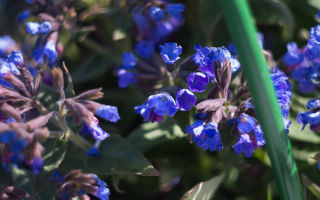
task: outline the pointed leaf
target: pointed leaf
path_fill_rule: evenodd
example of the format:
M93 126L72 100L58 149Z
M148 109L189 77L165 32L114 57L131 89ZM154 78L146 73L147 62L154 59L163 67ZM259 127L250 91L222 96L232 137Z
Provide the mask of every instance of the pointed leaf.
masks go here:
M131 144L124 139L117 135L113 135L101 143L99 150L100 152L100 156L96 158L86 158L85 165L90 171L94 173L106 175L111 174L134 174L146 176L157 176L159 172L155 169L147 159Z
M182 198L182 200L205 200L209 200L213 198L215 194L216 191L222 182L224 178L224 173L222 173L222 174L216 177L214 177L207 181L203 182L201 182L194 187L186 193L185 194Z

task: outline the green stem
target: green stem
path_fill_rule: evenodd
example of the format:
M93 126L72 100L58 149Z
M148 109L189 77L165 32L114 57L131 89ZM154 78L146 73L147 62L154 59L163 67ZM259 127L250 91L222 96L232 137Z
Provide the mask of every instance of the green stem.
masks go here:
M77 145L87 151L88 150L90 149L92 145L86 140L82 137L77 134L73 133L66 124L64 119L62 115L60 114L64 112L59 112L59 116L55 116L51 118L51 120L56 126L61 128L64 133L64 138L69 140ZM38 101L37 102L36 100L35 105L42 113L47 114L50 112Z
M292 154L291 146L284 126L280 109L278 105L277 98L270 77L265 59L263 55L257 39L256 30L253 24L252 16L249 9L248 4L246 0L220 0L220 4L231 36L238 52L239 52L242 69L247 80L251 94L253 98L258 119L262 127L266 139L267 151L271 161L272 169L276 179L278 189L281 199L286 200L302 200L303 198L300 182L296 167Z

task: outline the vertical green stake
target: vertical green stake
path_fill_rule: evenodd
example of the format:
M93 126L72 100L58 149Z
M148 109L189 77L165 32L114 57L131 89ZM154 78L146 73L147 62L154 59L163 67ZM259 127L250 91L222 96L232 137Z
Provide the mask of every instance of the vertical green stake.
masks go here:
M251 14L246 0L220 0L220 3L230 34L240 56L241 66L248 83L250 91L254 101L258 119L263 129L267 145L267 151L272 164L272 169L276 179L278 190L282 200L302 200L303 196L298 174L292 154L290 143L286 134L281 113L267 67L267 64L263 55L257 39L256 30L254 26Z

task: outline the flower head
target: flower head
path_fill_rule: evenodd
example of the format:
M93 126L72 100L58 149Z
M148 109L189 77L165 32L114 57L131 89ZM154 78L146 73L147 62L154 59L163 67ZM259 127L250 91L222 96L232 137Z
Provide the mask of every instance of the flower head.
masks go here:
M153 19L155 21L160 21L165 17L165 13L160 7L156 6L152 6L149 11L149 14L152 20Z
M182 52L182 47L177 45L177 43L166 43L163 45L159 45L160 53L161 56L165 63L169 64L173 64L178 60L181 58L179 56Z
M178 91L176 95L176 102L179 109L183 111L187 111L191 109L196 103L196 97L190 90L186 89L182 89Z
M233 147L236 153L240 155L242 152L244 153L245 157L251 157L254 151L254 145L249 135L247 134L241 134L238 141Z
M189 89L193 92L204 92L206 89L207 85L209 82L209 80L206 74L199 72L193 72L189 74L187 78L187 81Z

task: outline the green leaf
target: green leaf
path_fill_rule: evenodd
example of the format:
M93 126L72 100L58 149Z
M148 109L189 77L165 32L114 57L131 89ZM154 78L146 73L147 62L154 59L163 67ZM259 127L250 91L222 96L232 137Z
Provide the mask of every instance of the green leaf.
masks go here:
M303 174L302 176L302 180L304 184L312 194L314 194L319 200L320 196L320 187L309 179L306 175Z
M35 180L35 175L31 172L28 170L13 167L11 168L12 172L13 184L20 189L27 193L31 195L32 193Z
M0 178L1 176L0 181L0 185L7 185L10 181L11 183L11 177L10 173L5 170L4 167L0 166Z
M43 170L35 179L35 184L34 188L33 193L36 194L42 190L45 187L53 173L59 166L61 162L62 162L66 152L67 142L56 139L49 139L44 145L44 146L46 150L44 155L43 156L43 161L44 165Z
M128 141L129 141L137 147L140 151L144 153L145 152L154 146L159 144L168 140L172 140L185 137L185 133L183 133L179 127L173 123L171 119L166 119L161 123L150 123L152 122L143 123L140 127L135 130L127 137Z
M94 54L90 55L83 64L77 68L77 69L73 74L72 72L72 76L74 83L81 83L89 81L94 79L104 74L109 67L110 66L110 62L108 58L105 56Z
M86 157L85 165L91 172L104 175L115 174L123 175L126 174L134 174L146 176L157 176L159 173L143 155L131 144L124 139L117 135L112 135L101 143L99 150L101 155L97 158Z
M278 0L251 0L250 3L254 17L259 24L274 25L280 25L278 26L284 27L290 30L293 30L295 24L294 23L294 19L290 11L286 5L282 2Z
M315 133L309 129L309 126L306 126L304 130L302 132L302 125L297 122L295 118L290 118L292 117L288 118L291 120L291 124L289 128L289 137L292 139L297 140L302 142L306 142L316 144L320 144L320 137Z
M207 181L203 182L201 182L195 186L190 190L186 193L184 195L182 198L182 200L209 200L213 198L215 194L216 191L222 182L225 176L223 172L221 175L214 177Z
M182 132L184 132L186 130L186 126L189 125L190 125L191 121L191 117L190 116L192 112L190 111L191 112L187 111L189 112L178 111L173 118L173 121L180 127Z
M51 88L45 85L46 84L41 84L40 89L40 93L39 91L38 97L39 101L50 111L56 111L57 105L57 103L60 99L60 95L58 91L53 88Z

